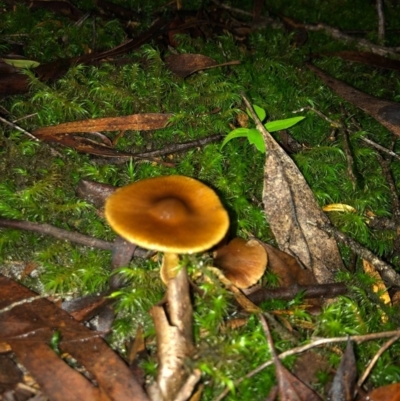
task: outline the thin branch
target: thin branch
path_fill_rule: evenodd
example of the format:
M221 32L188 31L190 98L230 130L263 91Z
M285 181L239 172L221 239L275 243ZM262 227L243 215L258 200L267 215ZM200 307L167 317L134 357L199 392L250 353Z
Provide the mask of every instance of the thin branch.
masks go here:
M302 346L296 347L290 350L284 352L278 355L278 359L283 359L288 356L296 355L304 352L310 349L323 345L333 343L343 342L347 342L349 339L358 343L385 338L392 337L400 337L400 330L393 331L384 332L376 333L372 333L364 335L359 335L318 339L314 340L310 343ZM269 360L247 374L243 377L234 382L235 387L236 387L245 380L252 377L266 368L274 364L274 360ZM231 389L227 388L219 395L212 401L220 401L226 397L229 393Z
M294 298L299 294L302 293L303 298L307 299L310 298L333 298L339 295L347 294L348 289L345 283L327 283L329 284L303 285L295 285L290 287L276 288L272 289L263 287L247 295L248 299L254 303L259 305L262 301L273 299L290 300Z
M186 142L173 144L165 146L161 149L146 152L138 153L133 154L129 156L108 157L104 159L98 159L96 163L103 164L120 164L125 163L131 159L135 160L136 159L153 162L163 165L167 167L174 167L174 163L166 162L155 158L157 157L186 151L193 148L202 147L209 143L216 142L220 141L224 136L217 134L207 137Z
M394 336L383 345L381 347L373 358L368 365L364 372L360 378L357 383L357 387L359 388L361 387L363 383L369 375L371 371L382 354L395 342L400 338L400 334L397 334L399 335Z
M50 235L58 239L65 240L77 243L83 245L100 249L107 250L112 250L113 246L113 242L110 242L95 238L82 234L58 228L48 224L43 224L26 221L19 220L5 219L0 219L0 227L17 229L22 230L26 230L36 232L41 234Z
M371 52L383 56L398 56L397 49L395 48L391 48L375 44L365 39L361 38L354 38L348 35L337 29L322 23L320 23L315 25L311 24L300 24L300 26L310 31L323 31L333 38L342 41L354 43L360 47L370 51Z
M297 21L297 27L305 29L309 31L323 31L332 38L346 42L354 43L359 47L367 50L375 54L383 56L391 56L398 57L399 47L387 47L375 44L363 38L353 37L343 32L338 29L322 23L316 24L303 24ZM213 3L217 4L219 7L227 9L238 14L251 17L252 13L226 5L216 0L213 0ZM269 18L262 18L257 25L270 26L276 28L280 28L284 25L275 19Z
M366 260L376 268L383 278L388 284L393 285L400 286L400 275L394 270L392 266L385 262L374 254L368 249L364 247L360 244L345 234L341 232L331 225L325 224L316 224L320 229L331 235L338 241L350 248L354 252L362 258ZM314 224L316 223L309 222L309 224L316 225Z
M207 137L186 142L173 144L165 146L161 149L157 150L140 153L133 154L132 157L146 157L144 158L162 156L166 155L185 151L194 148L199 147L203 147L207 144L220 141L224 137L220 134L216 134Z
M1 117L0 116L0 121L1 121L7 125L23 133L32 139L38 142L39 142L39 139L35 136L21 127Z
M376 5L378 17L378 42L383 43L385 39L385 16L383 10L383 1L381 0L376 0Z
M360 137L360 141L361 140L372 146L381 151L387 154L400 160L400 155L399 155L392 151L374 142L369 139L364 137Z

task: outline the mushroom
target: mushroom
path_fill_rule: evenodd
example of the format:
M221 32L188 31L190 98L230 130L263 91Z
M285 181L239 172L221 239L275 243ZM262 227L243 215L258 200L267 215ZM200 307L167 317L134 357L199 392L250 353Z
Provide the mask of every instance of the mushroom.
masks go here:
M265 272L268 260L268 256L266 251L262 244L258 241L254 239L247 241L240 238L234 238L229 244L217 249L214 253L214 265L222 270L225 277L233 284L237 287L242 289L247 288L255 284L262 276Z
M176 175L145 179L121 188L108 197L105 207L105 215L108 222L115 232L127 240L144 248L164 252L165 254L161 275L164 282L175 276L178 263L178 254L190 254L207 250L219 242L226 234L229 224L229 217L215 192L204 184L192 178Z

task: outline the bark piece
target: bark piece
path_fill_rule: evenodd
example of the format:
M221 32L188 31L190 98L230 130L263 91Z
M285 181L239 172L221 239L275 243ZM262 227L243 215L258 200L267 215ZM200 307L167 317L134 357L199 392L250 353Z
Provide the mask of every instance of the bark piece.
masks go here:
M160 397L164 401L174 401L190 375L190 372L185 363L185 359L189 357L193 351L192 306L189 291L189 284L186 269L182 268L176 276L168 282L168 288L166 296L167 306L155 306L151 309L151 313L156 329L157 351L159 363L159 368L157 377L157 381L152 387L151 394L159 394L152 399Z

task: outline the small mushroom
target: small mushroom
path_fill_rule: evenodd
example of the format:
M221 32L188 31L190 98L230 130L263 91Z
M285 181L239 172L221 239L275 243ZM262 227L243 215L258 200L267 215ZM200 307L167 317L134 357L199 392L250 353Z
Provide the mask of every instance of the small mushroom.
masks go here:
M214 265L222 270L225 277L233 284L237 287L242 289L247 288L255 284L262 276L266 269L268 258L266 250L257 240L253 239L247 241L240 238L235 238L227 244L214 252Z
M167 254L190 254L207 250L219 242L225 235L229 226L229 218L227 213L216 194L213 190L197 180L185 176L173 175L171 176L151 178L139 181L117 190L107 199L105 207L105 216L111 227L123 238L144 248L163 252ZM168 255L165 259L162 277L164 282L175 276L177 257Z

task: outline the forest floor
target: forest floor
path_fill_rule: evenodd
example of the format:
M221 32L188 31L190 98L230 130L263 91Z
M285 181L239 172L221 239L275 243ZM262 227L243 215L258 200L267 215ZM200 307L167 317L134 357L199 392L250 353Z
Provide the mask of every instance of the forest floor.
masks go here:
M83 0L49 2L0 0L0 358L5 367L19 362L14 378L0 379L0 398L9 399L57 399L73 388L67 379L55 393L46 357L66 361L70 376L76 369L73 341L102 336L105 349L131 370L124 373L140 387L136 400L162 400L163 385L171 386L160 361L169 348L175 348L174 375L181 378L181 386L163 399L240 400L264 400L275 391L285 400L296 399L286 391L298 382L276 361L271 363L275 348L286 367L316 392L311 395L302 386L297 399L362 399L376 389L400 382L399 306L400 268L400 143L400 2L393 0L382 2L306 0L302 2L206 2L166 2ZM150 246L131 255L128 244L119 243L105 216L104 201L116 188L146 179L175 175L191 177L212 188L229 216L230 226L218 250L235 237L243 239L242 244L260 244L269 265L249 284L240 285L243 276L253 269L250 260L240 260L231 275L222 265L223 278L213 266L219 264L215 248L188 254L178 263L190 278L190 294L184 303L193 305L193 312L181 320L183 298L173 298L171 287L183 292L188 279L165 285L160 277L161 256ZM94 399L125 399L115 389L110 391L99 372L104 365L89 347L85 351L95 366L83 366ZM155 317L161 304L168 315L177 303L183 341L194 342L179 356L179 341L162 335L161 318ZM25 360L24 335L35 353ZM199 228L193 226L186 236L193 237ZM390 394L400 394L400 387L390 387ZM384 390L374 400L388 399ZM70 323L64 310L75 317Z

